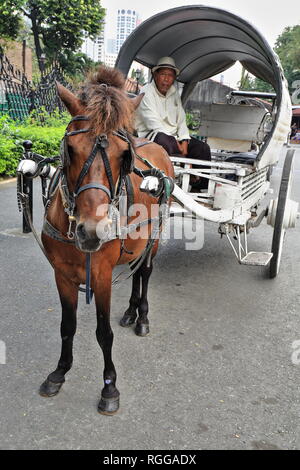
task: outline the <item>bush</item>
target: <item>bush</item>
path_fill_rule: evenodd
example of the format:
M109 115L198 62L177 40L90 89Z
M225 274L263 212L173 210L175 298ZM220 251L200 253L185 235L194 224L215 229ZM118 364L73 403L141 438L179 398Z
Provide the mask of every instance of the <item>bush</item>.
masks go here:
M14 176L16 169L23 152L23 146L22 144L24 140L31 140L33 144L32 151L40 154L44 156L53 156L59 154L60 143L65 131L66 125L70 119L66 112L64 116L54 115L50 117L47 114L41 126L40 119L31 114L24 122L16 122L12 120L7 116L0 117L0 176Z
M6 137L8 138L0 139L0 176L7 175L14 175L22 151L15 143L13 139Z

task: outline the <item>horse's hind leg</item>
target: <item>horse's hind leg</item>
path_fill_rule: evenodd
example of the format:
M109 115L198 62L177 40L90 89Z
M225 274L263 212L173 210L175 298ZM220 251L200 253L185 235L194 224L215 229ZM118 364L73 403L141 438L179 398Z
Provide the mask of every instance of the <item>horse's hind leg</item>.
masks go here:
M140 281L141 277L140 270L137 271L137 272L133 274L132 285L132 289L131 296L129 302L129 306L125 313L120 321L120 325L123 327L128 327L133 324L135 323L137 315L137 308L139 307L140 301Z
M135 333L139 336L147 336L149 333L149 328L148 311L149 309L147 296L149 279L153 269L152 258L151 258L149 268L147 265L147 258L133 276L132 287L132 291L129 303L129 307L124 314L120 322L120 326L127 327L135 323L138 310L138 317L135 329ZM141 280L142 282L142 293L141 290Z
M150 264L148 267L148 260L146 259L138 271L141 277L142 283L141 295L140 300L138 306L138 313L139 315L136 323L135 330L136 335L141 336L146 336L150 333L149 326L148 314L149 308L147 296L149 281L152 271L153 267L152 258L150 260Z
M68 281L61 274L56 274L56 282L60 297L62 308L61 336L62 340L61 355L57 367L47 378L40 388L39 392L42 397L51 397L56 395L65 381L65 374L72 368L73 356L72 352L73 346L73 340L76 330L76 314L78 298L78 289L76 285Z

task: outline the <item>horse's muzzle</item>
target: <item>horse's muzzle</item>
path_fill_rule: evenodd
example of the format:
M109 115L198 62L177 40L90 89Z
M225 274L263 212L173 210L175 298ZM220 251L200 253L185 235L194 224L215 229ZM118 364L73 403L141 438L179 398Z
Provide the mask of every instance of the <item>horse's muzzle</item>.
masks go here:
M98 251L101 247L103 243L107 242L110 238L111 228L111 222L106 218L100 222L90 221L81 222L77 224L75 233L76 237L76 244L78 248L82 251L87 252L93 252Z

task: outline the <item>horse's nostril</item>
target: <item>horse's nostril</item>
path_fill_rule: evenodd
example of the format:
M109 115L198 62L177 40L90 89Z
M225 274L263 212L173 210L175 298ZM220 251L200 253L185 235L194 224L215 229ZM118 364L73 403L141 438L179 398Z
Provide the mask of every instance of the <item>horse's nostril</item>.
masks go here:
M87 234L86 230L83 223L79 223L81 224L78 224L77 229L77 236L82 240L86 238Z

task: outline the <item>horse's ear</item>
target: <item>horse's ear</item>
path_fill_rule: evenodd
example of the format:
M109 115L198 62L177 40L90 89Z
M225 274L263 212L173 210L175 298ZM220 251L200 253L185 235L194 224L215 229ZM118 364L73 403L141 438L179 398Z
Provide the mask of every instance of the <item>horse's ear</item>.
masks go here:
M133 105L134 109L137 109L141 102L145 94L146 93L142 93L140 94L134 98L131 99L131 101Z
M61 84L60 83L56 81L55 84L56 84L57 92L67 109L72 116L78 115L79 111L82 106L82 105L79 99L69 90Z

